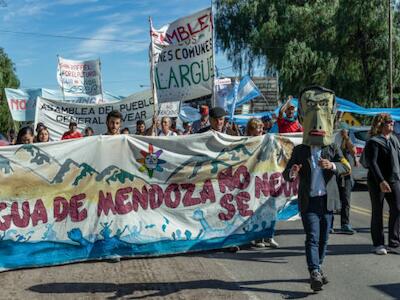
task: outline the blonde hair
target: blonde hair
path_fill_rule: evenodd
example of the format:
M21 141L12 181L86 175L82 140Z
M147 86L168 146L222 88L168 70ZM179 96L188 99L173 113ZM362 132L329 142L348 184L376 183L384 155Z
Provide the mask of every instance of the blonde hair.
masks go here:
M249 136L250 134L250 130L258 127L262 127L263 126L263 122L260 119L256 118L251 118L248 122L246 128L246 135Z
M392 118L390 114L386 113L381 113L379 114L374 116L371 127L369 133L371 137L374 136L378 135L382 133L382 130L386 122L392 120Z

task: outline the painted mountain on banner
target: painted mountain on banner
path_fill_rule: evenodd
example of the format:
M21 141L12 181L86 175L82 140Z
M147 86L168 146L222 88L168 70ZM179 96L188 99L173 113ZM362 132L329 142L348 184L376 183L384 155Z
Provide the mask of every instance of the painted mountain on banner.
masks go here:
M62 165L59 170L57 174L53 179L51 183L62 183L68 181L73 182L72 185L77 186L81 180L91 176L100 174L96 170L89 165L85 163L79 164L71 159L67 159ZM76 174L80 174L77 177ZM72 178L68 178L72 176Z

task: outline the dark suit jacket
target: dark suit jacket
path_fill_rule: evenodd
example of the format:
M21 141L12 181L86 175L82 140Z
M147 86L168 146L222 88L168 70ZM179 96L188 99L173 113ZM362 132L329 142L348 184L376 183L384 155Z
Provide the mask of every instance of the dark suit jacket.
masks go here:
M293 181L293 179L289 177L289 172L294 164L303 165L299 172L299 188L298 192L299 208L302 213L307 211L310 196L311 184L311 149L309 145L300 144L294 148L290 159L283 173L283 176L286 181ZM327 196L327 209L330 211L340 208L340 201L338 188L336 178L336 176L347 173L351 171L350 165L344 157L339 147L335 144L330 144L332 145L322 147L321 157L329 160L335 164L337 170L323 170L323 176L326 184Z

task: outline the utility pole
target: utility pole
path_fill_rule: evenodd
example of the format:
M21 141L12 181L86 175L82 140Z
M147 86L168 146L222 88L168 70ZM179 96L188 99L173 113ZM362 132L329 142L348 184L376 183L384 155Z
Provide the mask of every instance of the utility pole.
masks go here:
M393 55L392 40L392 23L391 0L388 0L389 16L389 21L388 19L389 25L389 96L390 108L393 108L393 66L392 59Z

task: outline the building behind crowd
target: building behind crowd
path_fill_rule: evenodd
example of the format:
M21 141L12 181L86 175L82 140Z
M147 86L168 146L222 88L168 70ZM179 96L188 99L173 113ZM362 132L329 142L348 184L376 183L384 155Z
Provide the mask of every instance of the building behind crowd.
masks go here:
M279 105L278 100L280 96L279 90L278 77L273 75L269 76L261 77L251 77L256 86L257 86L264 97L257 97L242 106L237 108L235 114L257 113L258 112L273 111ZM211 106L211 94L202 97L186 101L184 103L197 108L202 105L206 105ZM236 77L226 77L231 79L231 85L233 86Z

